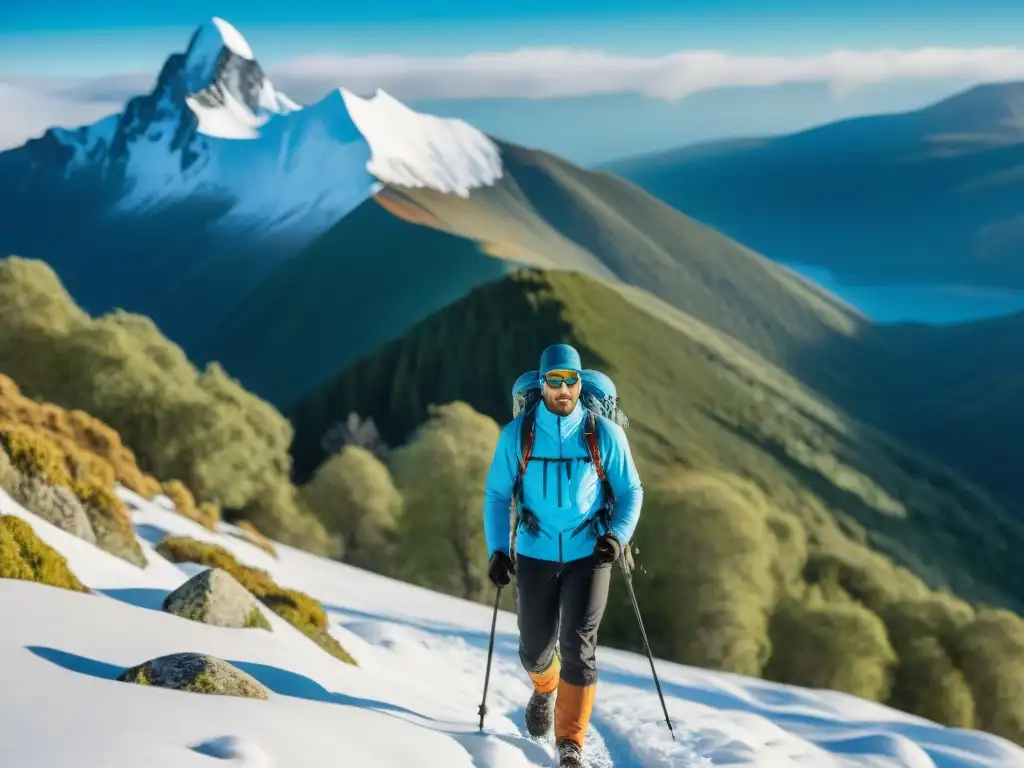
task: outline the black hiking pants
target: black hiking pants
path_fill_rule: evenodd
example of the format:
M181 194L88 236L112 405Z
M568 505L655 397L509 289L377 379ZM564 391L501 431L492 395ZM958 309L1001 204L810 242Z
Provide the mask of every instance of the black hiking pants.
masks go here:
M612 571L611 564L598 564L593 555L574 561L561 563L516 555L517 614L520 638L519 658L527 671L536 674L545 671L550 665L557 641L561 658L561 677L569 683L578 686L586 686L595 682L597 676L596 653L598 629L607 604Z

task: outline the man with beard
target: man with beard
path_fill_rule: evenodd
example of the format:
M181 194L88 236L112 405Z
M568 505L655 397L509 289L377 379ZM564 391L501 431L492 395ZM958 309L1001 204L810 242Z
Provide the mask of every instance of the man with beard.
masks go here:
M623 428L584 407L580 400L583 366L577 351L567 344L554 344L543 351L538 372L542 382L542 400L503 427L487 479L484 509L490 580L497 586L509 585L511 573L516 576L520 658L535 687L526 710L526 726L532 737L543 737L553 728L561 768L583 768L582 751L596 694L596 650L598 630L608 598L612 566L623 553L634 532L641 510L642 488ZM519 512L513 535L510 506L514 497Z

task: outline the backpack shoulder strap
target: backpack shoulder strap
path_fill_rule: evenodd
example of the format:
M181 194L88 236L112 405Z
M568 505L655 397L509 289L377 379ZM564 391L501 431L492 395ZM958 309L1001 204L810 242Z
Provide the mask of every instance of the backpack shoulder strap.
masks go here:
M605 493L605 502L603 508L597 512L597 518L604 527L604 531L610 531L612 511L615 503L614 499L615 495L612 486L605 473L601 459L597 428L598 420L595 413L590 412L584 430L587 446L596 471ZM633 570L633 559L631 549L628 543L624 548L624 562L629 570ZM600 535L600 528L596 528L597 532Z
M513 496L517 498L522 502L522 484L525 473L532 454L535 437L536 405L525 412L520 423L520 459L518 464L517 473L513 488Z
M584 429L584 435L588 450L599 479L603 485L608 501L614 504L614 494L603 467L600 450L597 427L597 420L596 413L589 411Z

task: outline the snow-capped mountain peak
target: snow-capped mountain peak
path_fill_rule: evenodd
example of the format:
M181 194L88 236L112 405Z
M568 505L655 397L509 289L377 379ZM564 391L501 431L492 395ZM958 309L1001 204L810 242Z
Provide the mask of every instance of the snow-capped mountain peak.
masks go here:
M231 24L215 16L210 22L200 27L194 35L186 52L183 68L187 95L184 102L197 117L199 133L218 138L255 138L255 130L275 114L285 114L300 109L299 105L277 90L265 75L247 41Z
M215 16L207 23L199 27L194 34L186 54L186 59L190 66L198 66L206 62L212 68L212 63L220 56L222 49L226 49L233 54L245 59L251 60L255 58L252 48L238 30L225 20Z
M419 113L381 90L366 99L340 87L315 104L301 106L276 89L242 34L226 20L215 16L196 29L185 49L168 57L149 93L130 98L121 113L75 130L56 129L16 151L35 185L65 187L72 177L81 178L86 185L101 183L105 210L116 217L169 210L180 204L218 212L202 226L218 241L239 243L238 235L263 242L272 233L293 249L309 241L375 194L383 184L434 189L442 193L466 196L503 178L503 166L498 146L486 134L463 121Z

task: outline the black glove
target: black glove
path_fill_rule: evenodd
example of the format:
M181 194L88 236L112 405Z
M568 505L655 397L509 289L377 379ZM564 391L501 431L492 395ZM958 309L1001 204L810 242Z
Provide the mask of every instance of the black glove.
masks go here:
M490 580L495 586L504 587L510 583L510 575L515 573L514 565L510 557L503 550L496 550L490 559L489 564L488 575Z
M598 538L595 548L595 556L599 564L615 563L622 554L622 545L614 535L609 532L604 534Z

